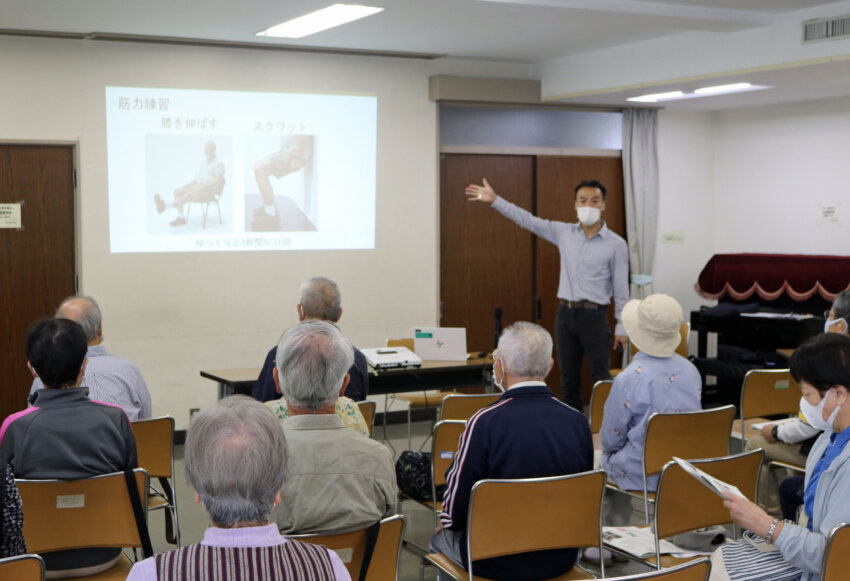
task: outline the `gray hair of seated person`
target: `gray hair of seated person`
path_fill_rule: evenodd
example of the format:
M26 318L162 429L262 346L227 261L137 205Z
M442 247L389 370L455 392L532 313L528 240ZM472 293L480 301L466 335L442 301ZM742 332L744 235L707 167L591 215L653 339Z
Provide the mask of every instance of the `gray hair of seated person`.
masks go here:
M354 362L353 347L334 324L323 321L312 320L300 323L284 333L278 346L276 357L276 362L281 392L288 404L315 411L336 401L346 374Z
M186 479L198 494L214 525L225 528L268 523L275 496L287 480L287 445L279 421L265 405L247 396L236 395L222 399L216 406L200 412L192 421L187 432L184 463Z
M832 304L831 309L833 311L835 319L841 318L850 321L850 289L842 291L838 294Z
M90 341L97 339L102 321L102 313L98 304L93 297L82 295L74 295L65 298L57 309L55 315L56 318L64 318L74 320L82 327L87 340ZM78 320L70 318L65 309L67 303L78 299L86 302L88 307L81 310L81 318Z
M502 359L505 369L514 377L533 378L542 380L547 375L552 357L553 343L551 335L542 327L533 323L523 321L519 321L507 327L500 336L495 356Z
M323 277L313 277L302 283L299 303L303 310L305 318L316 319L336 323L341 315L341 294L338 286L333 280Z

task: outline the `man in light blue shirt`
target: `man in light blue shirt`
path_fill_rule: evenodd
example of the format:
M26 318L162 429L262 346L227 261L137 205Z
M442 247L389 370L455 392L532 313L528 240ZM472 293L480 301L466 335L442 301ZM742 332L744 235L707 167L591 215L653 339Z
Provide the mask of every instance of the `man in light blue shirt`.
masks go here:
M68 319L79 323L84 330L88 344L87 357L88 361L82 385L89 388L89 400L113 404L123 409L131 421L150 418L152 414L151 396L138 367L131 362L107 353L103 344L102 314L96 300L87 296L71 296L62 302L56 312L56 318ZM44 387L40 379L36 377L33 382L30 394L31 402L36 391Z
M610 378L611 333L607 322L607 307L613 296L617 323L614 340L614 347L625 347L628 340L621 321L621 311L628 298L628 252L625 240L607 228L600 215L605 208L606 188L596 180L581 182L575 189L575 205L579 223L567 223L542 219L496 195L485 178L482 186L472 184L465 189L469 200L491 204L495 210L521 227L557 246L560 253L561 265L558 292L559 306L556 318L555 336L563 402L583 412L581 393L581 369L583 356L587 357L592 382Z

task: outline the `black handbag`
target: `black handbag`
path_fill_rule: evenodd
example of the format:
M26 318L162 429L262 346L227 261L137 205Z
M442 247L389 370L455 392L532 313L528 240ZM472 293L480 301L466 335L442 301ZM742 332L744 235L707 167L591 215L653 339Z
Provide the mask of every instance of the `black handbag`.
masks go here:
M423 501L433 501L432 497L431 454L426 452L402 451L396 463L396 473L397 481L400 491L410 498ZM436 494L441 497L444 486L439 486Z

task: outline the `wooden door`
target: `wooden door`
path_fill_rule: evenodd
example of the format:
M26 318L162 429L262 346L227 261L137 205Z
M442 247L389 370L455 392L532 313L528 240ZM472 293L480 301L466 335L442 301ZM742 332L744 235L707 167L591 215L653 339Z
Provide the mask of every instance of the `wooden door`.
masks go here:
M469 351L490 350L494 347L494 308L503 308L503 326L519 320L533 320L533 236L499 215L489 205L467 201L464 190L469 183L481 183L483 176L502 195L523 208L532 209L534 185L534 158L527 156L502 156L447 154L441 157L441 222L440 269L442 316L440 325L466 327Z
M602 216L608 227L614 232L625 238L625 216L621 157L569 157L539 156L536 165L537 187L537 215L546 219L568 222L576 222L574 187L583 180L596 179L607 187L606 209ZM560 259L557 247L543 239L537 239L537 294L540 302L539 323L554 335L555 316L557 309L557 294L560 271ZM547 379L548 384L555 394L560 394L560 372L556 357L555 366ZM583 402L588 403L592 386L585 361L583 367L582 390ZM612 349L611 360L614 367L620 367L620 353ZM613 304L608 308L608 315L612 330L615 322Z
M25 336L28 326L40 318L52 315L61 300L75 291L75 264L73 178L73 146L40 146L0 145L0 203L23 203L21 210L22 230L0 228L0 323L5 339L0 352L0 367L4 374L0 387L0 419L25 407L32 377L26 366Z

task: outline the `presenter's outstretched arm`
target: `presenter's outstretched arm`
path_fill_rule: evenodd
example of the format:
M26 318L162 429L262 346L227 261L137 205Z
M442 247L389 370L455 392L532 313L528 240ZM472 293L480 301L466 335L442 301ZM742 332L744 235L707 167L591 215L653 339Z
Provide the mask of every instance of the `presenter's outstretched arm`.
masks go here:
M465 193L470 201L475 201L491 204L498 198L496 194L485 178L483 180L483 185L479 185L471 184L466 188Z

